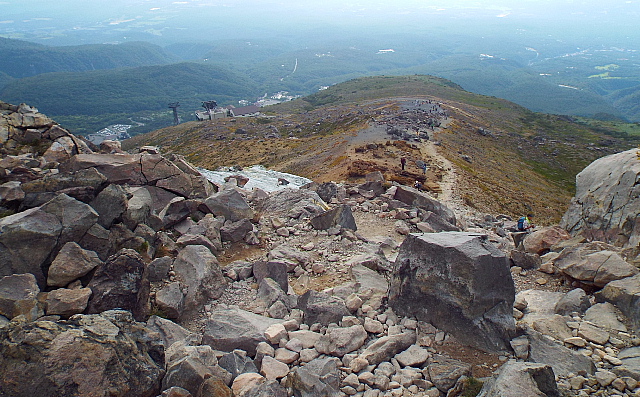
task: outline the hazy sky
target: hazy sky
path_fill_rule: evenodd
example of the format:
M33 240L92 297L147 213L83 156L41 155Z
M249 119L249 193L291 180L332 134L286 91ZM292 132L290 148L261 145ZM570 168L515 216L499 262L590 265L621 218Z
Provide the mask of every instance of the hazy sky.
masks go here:
M126 32L138 32L144 40L144 33L151 39L170 41L183 40L190 35L201 36L253 37L303 29L320 27L353 29L362 26L371 29L422 29L432 26L473 34L475 30L490 26L510 28L519 24L528 29L564 31L581 30L580 34L611 35L637 34L637 22L640 18L640 0L493 0L489 1L467 0L364 0L357 1L333 0L187 0L181 1L157 0L0 0L0 36L17 38L64 41L83 40L98 42L117 36L116 32L122 32L122 38L128 37ZM92 35L87 32L110 32L108 36Z

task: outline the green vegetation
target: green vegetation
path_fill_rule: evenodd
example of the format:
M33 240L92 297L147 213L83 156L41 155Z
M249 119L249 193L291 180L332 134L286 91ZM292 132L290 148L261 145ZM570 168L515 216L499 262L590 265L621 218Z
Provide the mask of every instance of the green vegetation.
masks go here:
M79 72L96 70L168 64L177 61L176 57L167 54L161 47L146 42L133 42L115 45L101 44L75 46L53 47L41 45L24 41L4 38L0 37L0 71L14 78L20 78L32 76L44 73L59 72Z
M18 103L25 102L37 107L40 111L59 120L64 125L64 121L72 121L71 128L76 132L95 131L117 121L126 124L133 124L120 120L144 116L158 119L151 114L166 111L169 102L180 102L181 106L179 110L183 119L191 120L194 116L184 116L201 106L201 102L215 97L219 103L231 103L243 98L258 95L252 88L252 84L244 77L219 66L193 63L181 63L162 66L152 66L129 69L108 70L79 73L50 73L12 81L0 92L0 97L8 103ZM171 117L166 125L172 122ZM109 123L99 125L103 121Z
M464 380L464 386L463 390L460 395L462 397L476 397L480 392L482 388L484 383L476 378L472 377L469 377Z

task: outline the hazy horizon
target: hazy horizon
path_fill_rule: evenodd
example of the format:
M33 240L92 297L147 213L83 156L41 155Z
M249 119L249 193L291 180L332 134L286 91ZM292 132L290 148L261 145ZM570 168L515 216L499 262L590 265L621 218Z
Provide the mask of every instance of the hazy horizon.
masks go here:
M237 38L241 39L287 37L301 42L307 34L313 42L325 35L329 37L347 34L423 33L435 30L460 35L480 35L488 33L514 35L517 30L537 35L550 35L560 39L577 39L602 38L609 41L632 42L640 36L636 24L640 17L640 0L611 1L607 3L592 1L575 1L527 0L517 1L497 0L486 2L466 0L448 1L437 0L421 1L417 0L375 1L362 2L330 0L321 3L309 1L290 2L263 0L188 0L182 1L156 0L112 1L105 7L103 2L80 0L66 0L55 2L40 0L22 1L0 1L3 12L0 18L0 36L54 45L90 44L143 40L162 45L186 41L206 41Z

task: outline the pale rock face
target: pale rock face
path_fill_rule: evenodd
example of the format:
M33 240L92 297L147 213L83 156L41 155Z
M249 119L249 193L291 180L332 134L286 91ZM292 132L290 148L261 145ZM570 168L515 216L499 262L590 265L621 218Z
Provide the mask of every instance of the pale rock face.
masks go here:
M601 158L595 161L576 176L576 194L569 209L564 215L560 225L574 235L585 232L623 246L636 246L640 241L640 219L638 215L640 211L640 184L636 184L640 178L640 162L636 149L634 149Z

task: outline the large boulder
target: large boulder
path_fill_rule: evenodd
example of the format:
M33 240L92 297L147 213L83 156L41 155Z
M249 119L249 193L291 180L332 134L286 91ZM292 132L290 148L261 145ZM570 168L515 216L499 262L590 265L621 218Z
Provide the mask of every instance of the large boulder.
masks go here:
M271 325L282 323L283 320L278 320L262 316L234 307L227 307L220 305L211 313L210 318L205 324L204 334L202 342L211 346L213 349L230 352L237 348L245 351L253 357L256 352L256 348L260 342L267 342L264 332Z
M600 287L604 286L611 281L617 280L638 274L638 269L624 260L615 252L607 249L606 244L598 243L591 243L589 244L581 244L573 247L565 248L554 261L554 266L562 273L582 282Z
M488 241L484 235L454 232L431 234L412 234L407 237L400 248L392 278L389 296L389 304L397 313L416 317L452 334L462 343L491 352L501 352L509 350L509 342L515 330L512 308L515 297L515 288L506 256Z
M357 226L351 210L351 207L347 205L341 205L316 216L311 219L311 225L318 230L326 230L336 226L357 231Z
M397 354L404 351L416 342L416 336L415 332L405 332L398 334L384 336L374 341L363 350L359 357L366 360L370 365L376 365L384 361L388 361Z
M159 395L161 383L164 373L164 351L161 340L143 324L134 322L130 313L123 311L110 311L97 315L77 315L66 321L39 321L32 323L13 322L0 330L0 394L13 397L50 396L76 396L153 397Z
M585 373L592 374L596 371L594 364L589 357L568 348L561 344L554 341L534 330L528 330L527 334L530 344L529 361L537 363L550 365L556 375L563 376L567 376L571 373Z
M304 321L307 325L311 325L318 323L325 325L332 323L339 323L342 317L351 315L349 311L346 307L344 300L324 293L311 290L309 290L298 298L298 308L304 312Z
M433 213L451 225L456 225L456 218L454 212L443 204L431 197L429 194L407 186L397 186L397 187L392 198L410 206L420 208Z
M173 269L176 275L176 278L187 290L184 303L185 308L195 309L207 299L216 299L220 297L226 287L226 282L216 258L207 247L200 245L188 245L180 251L173 264Z
M52 291L47 294L46 303L46 311L47 315L57 315L65 317L81 313L85 310L92 292L91 289L87 288L71 289L61 288Z
M343 395L339 390L340 384L340 371L338 367L340 361L335 358L318 358L311 361L302 367L298 367L291 373L287 377L288 386L292 388L295 396L306 397L337 397Z
M205 208L216 216L224 216L225 219L234 222L247 218L248 219L252 219L254 215L252 210L242 195L235 189L225 189L207 198L204 203Z
M137 252L127 249L123 249L109 259L105 263L98 266L93 277L87 286L92 292L87 309L87 314L100 313L107 310L118 308L131 311L136 320L143 321L147 319L150 310L149 301L150 283L148 277L148 269L142 258Z
M549 365L519 362L511 360L504 364L500 369L490 380L486 382L477 397L519 397L523 396L538 397L559 397L560 393L557 387L553 370Z
M571 236L563 229L554 225L553 227L546 227L526 235L522 243L526 252L535 254L542 255L550 251L551 247L562 241L568 240Z
M259 210L260 212L274 217L281 216L285 216L298 219L319 214L325 211L327 207L326 205L316 192L305 189L293 189L287 188L271 193L262 203Z
M80 241L85 234L97 221L98 215L91 207L64 194L60 194L42 206L34 208L0 219L0 276L14 274L33 273L41 286L46 285L46 279L42 268L46 268L57 252L65 243L72 241Z
M636 275L608 283L603 289L596 294L597 301L606 301L614 304L629 318L636 329L640 329L640 275Z
M38 302L38 295L40 291L33 274L15 274L0 278L0 315L4 316L10 319L20 315L24 316L26 320L32 321L43 315L43 311Z
M68 242L62 248L49 267L47 278L47 286L62 287L66 286L73 281L84 276L96 267L102 263L95 252L83 249L75 242Z
M637 149L630 150L601 158L592 163L576 176L576 194L569 208L563 217L560 226L567 230L573 235L584 233L590 234L599 239L625 246L637 246L640 241L640 185L636 184L640 176L640 160L637 154Z

